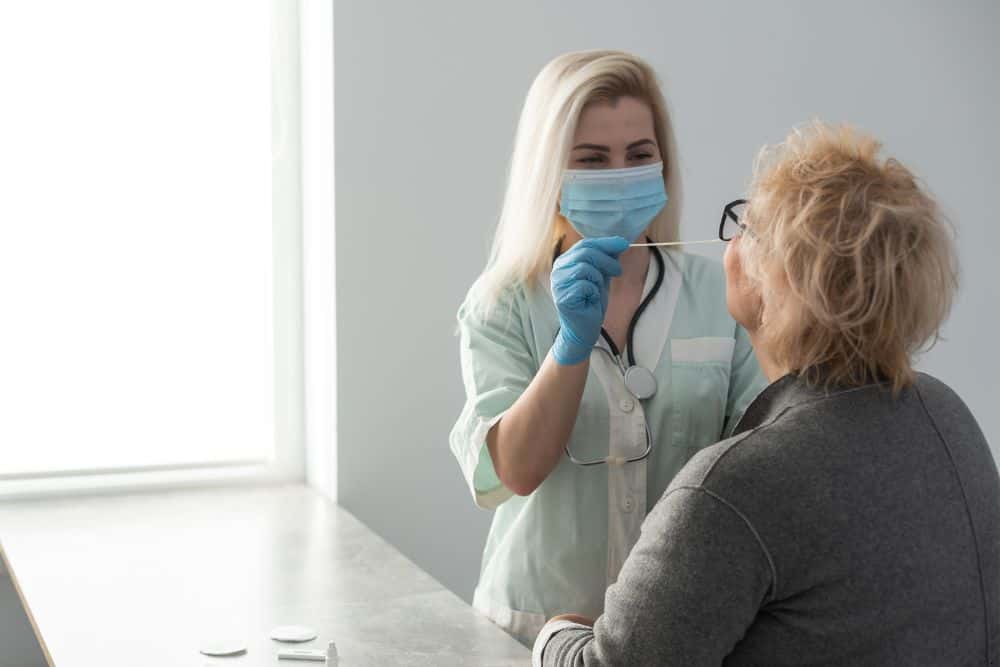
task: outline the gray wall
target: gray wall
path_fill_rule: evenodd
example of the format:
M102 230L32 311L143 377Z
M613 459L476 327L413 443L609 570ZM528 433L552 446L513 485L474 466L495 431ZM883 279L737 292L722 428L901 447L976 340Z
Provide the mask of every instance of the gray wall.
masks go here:
M616 47L647 57L660 74L675 117L686 184L682 239L713 237L722 204L744 192L754 151L765 142L779 141L792 125L813 117L854 123L882 137L890 151L923 175L957 222L965 284L942 343L921 365L956 388L971 406L997 453L1000 449L1000 362L995 341L1000 327L997 274L990 270L1000 252L996 232L1000 203L993 203L1000 167L1000 91L998 85L1000 4L993 2L700 2L512 1L508 2L336 0L335 47L339 494L342 504L464 598L470 598L490 515L475 509L448 448L447 434L463 403L453 316L466 290L483 266L498 212L517 115L532 78L546 61L563 51Z

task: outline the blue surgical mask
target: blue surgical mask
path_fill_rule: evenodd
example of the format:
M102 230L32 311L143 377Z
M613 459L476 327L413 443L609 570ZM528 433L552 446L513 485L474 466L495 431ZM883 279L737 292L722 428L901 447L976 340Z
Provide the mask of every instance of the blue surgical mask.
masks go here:
M633 168L568 170L564 172L560 202L560 212L584 238L618 236L626 238L630 243L635 241L663 209L668 199L662 175L663 162Z

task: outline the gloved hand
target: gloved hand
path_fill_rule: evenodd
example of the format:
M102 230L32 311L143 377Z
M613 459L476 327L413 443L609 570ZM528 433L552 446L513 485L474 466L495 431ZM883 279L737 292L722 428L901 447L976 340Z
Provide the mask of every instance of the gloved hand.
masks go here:
M621 275L623 271L617 257L629 247L629 242L622 237L584 238L556 259L551 275L551 285L560 323L560 329L552 348L553 357L560 365L574 365L587 360L600 334L608 303L608 296L611 278Z

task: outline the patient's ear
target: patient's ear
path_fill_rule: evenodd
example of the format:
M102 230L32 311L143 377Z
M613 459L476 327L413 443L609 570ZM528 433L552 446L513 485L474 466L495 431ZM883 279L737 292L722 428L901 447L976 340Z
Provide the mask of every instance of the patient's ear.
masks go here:
M741 248L742 239L738 237L729 242L724 255L724 265L726 277L726 296L728 309L732 317L745 329L752 334L760 327L762 307L761 286L748 278L744 269Z
M786 268L782 264L777 263L766 268L764 281L759 287L756 298L759 309L758 325L763 325L766 319L773 319L776 313L784 309L788 304L788 300L791 296L790 285Z

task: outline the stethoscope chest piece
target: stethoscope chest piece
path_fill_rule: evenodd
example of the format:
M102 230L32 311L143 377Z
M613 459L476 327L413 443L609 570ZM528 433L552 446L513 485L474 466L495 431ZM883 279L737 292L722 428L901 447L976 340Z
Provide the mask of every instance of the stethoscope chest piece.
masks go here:
M638 399L643 400L650 398L656 393L657 387L657 382L652 372L643 366L634 365L626 369L624 376L624 383L629 392Z

